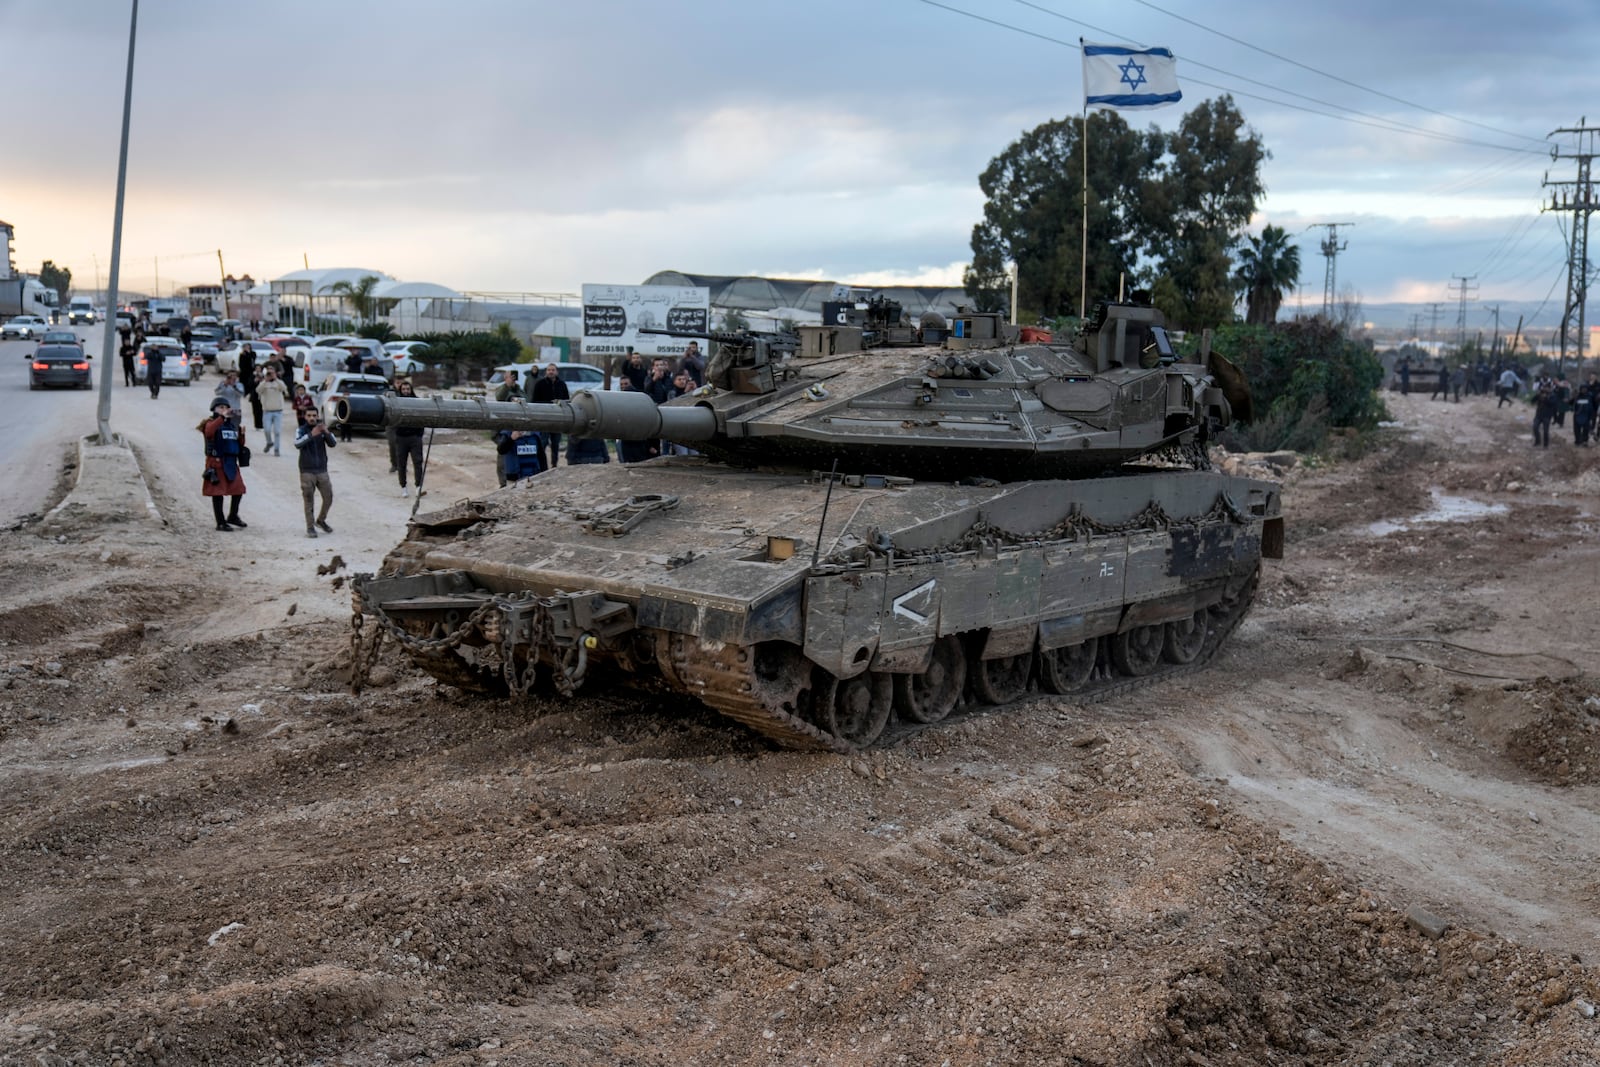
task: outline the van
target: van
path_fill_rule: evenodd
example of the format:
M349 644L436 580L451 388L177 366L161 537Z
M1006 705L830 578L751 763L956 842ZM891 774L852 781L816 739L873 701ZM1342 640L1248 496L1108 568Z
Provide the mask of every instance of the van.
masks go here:
M69 302L67 310L67 320L69 325L75 325L81 323L93 325L97 320L96 311L91 299L75 298Z
M169 301L151 300L148 305L148 311L149 319L152 325L163 325L171 318L182 314L182 310L177 303Z
M293 358L296 369L294 382L307 385L308 389L320 384L331 374L345 372L349 353L342 348L319 346L292 346L285 350Z

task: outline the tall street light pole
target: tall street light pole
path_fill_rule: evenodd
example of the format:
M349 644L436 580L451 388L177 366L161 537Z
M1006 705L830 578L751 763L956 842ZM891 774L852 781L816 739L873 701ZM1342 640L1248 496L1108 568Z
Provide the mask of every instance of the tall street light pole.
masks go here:
M121 135L108 292L106 299L107 316L105 322L102 349L103 362L100 373L100 394L98 408L98 424L99 442L104 447L114 443L110 420L113 372L111 365L117 351L113 346L116 332L121 243L129 137L137 22L138 0L132 0L127 67L121 127Z

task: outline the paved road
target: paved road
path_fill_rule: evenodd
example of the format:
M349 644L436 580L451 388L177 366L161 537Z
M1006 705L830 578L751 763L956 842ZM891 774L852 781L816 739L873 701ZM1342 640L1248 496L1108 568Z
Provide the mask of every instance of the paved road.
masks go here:
M144 386L129 388L121 383L120 362L99 357L102 327L78 327L93 359L96 389L29 391L28 358L35 348L31 342L0 342L0 467L8 473L0 482L0 526L48 508L55 498L54 489L81 436L95 433L99 374L113 373L111 425L134 449L158 507L171 526L202 540L206 549L230 543L253 557L339 551L353 569L374 570L384 554L403 536L413 500L400 498L396 477L389 473L387 446L382 436L368 434L335 449L330 465L336 498L330 520L336 531L315 541L306 539L291 416L281 458L266 454L264 436L246 422L247 441L254 453L241 513L250 529L226 534L216 532L209 502L200 495L204 443L195 427L205 416L219 377L213 371L189 387L169 385L153 400ZM493 451L482 443L482 460L467 455L465 465L454 464L446 449L430 473L430 502L442 503L492 487Z
M96 431L96 391L62 389L37 392L29 391L30 359L37 345L30 341L0 341L0 468L7 472L0 480L0 526L8 526L31 513L40 513L53 502L53 489L69 457L74 453L76 438ZM97 352L100 344L98 328L77 327L75 332L82 338L92 337L90 352ZM96 380L103 360L94 359Z

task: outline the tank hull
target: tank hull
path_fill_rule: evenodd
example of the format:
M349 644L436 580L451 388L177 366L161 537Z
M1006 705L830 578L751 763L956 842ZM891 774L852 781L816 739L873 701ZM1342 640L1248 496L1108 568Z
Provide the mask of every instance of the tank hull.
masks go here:
M1082 697L1202 665L1246 611L1260 560L1282 551L1278 486L1206 470L1125 469L1113 476L972 486L738 470L692 458L643 464L559 468L512 488L419 518L379 574L356 580L356 609L372 623L368 641L394 637L418 665L448 683L489 693L559 698L606 673L684 693L788 746L853 751L931 725L963 707L1011 702L1035 687Z

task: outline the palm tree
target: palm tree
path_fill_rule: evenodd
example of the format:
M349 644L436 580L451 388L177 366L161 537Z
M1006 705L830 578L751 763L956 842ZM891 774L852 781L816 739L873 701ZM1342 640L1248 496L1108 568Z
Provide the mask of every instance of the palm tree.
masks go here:
M1287 232L1281 227L1267 225L1259 236L1248 239L1248 246L1240 252L1240 265L1234 276L1235 282L1246 292L1247 302L1246 323L1268 325L1275 321L1286 292L1297 286L1300 267L1300 251L1298 246L1289 244Z
M354 283L347 281L335 282L327 288L330 293L338 294L350 303L358 319L365 320L371 317L376 301L372 294L381 279L375 275L363 275Z

